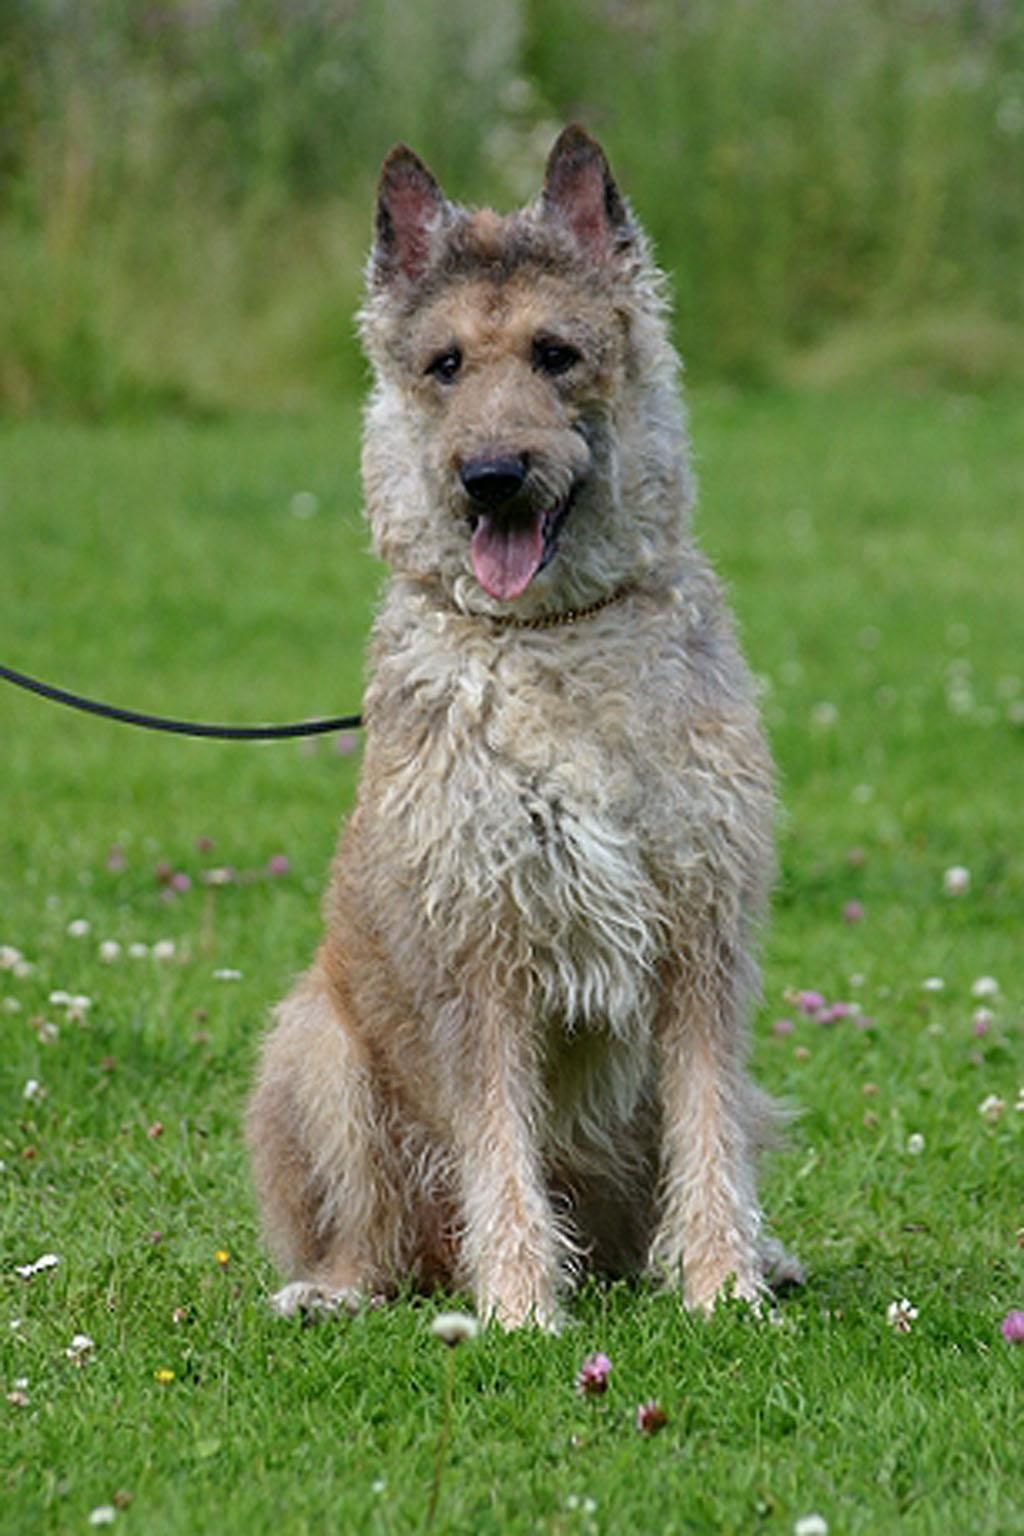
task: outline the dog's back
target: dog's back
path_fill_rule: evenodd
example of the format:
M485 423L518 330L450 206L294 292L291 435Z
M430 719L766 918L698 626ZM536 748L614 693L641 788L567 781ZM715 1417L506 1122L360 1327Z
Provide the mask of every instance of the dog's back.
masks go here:
M342 838L327 903L328 934L314 967L279 1013L250 1113L250 1139L270 1242L293 1282L278 1298L282 1311L394 1286L403 1276L470 1284L482 1310L509 1324L553 1319L558 1282L579 1262L636 1271L647 1263L684 1281L688 1301L708 1307L731 1275L739 1295L756 1299L765 1283L753 1160L771 1114L745 1074L745 1012L757 978L750 947L771 871L772 781L752 693L716 583L689 536L691 486L675 356L667 338L659 281L645 243L592 139L571 128L556 143L539 203L508 218L454 208L410 151L396 150L384 167L363 334L378 379L367 417L363 474L374 543L393 571L372 644L366 755L356 808Z

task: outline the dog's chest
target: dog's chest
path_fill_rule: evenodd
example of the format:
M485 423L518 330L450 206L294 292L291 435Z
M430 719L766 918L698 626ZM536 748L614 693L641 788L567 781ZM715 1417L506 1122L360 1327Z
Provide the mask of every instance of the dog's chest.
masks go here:
M470 659L450 678L443 727L432 731L420 752L391 785L393 825L402 829L406 860L414 865L423 908L434 938L453 955L489 956L495 982L528 987L532 1009L564 1028L603 1027L630 1038L649 1016L654 967L662 942L661 904L644 860L639 828L643 790L624 727L583 708L578 700L546 687L529 667L474 665Z

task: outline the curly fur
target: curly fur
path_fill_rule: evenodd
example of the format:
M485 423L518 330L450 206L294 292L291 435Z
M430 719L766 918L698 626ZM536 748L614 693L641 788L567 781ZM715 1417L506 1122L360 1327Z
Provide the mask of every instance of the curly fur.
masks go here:
M249 1142L268 1240L290 1284L277 1298L281 1312L394 1288L404 1280L469 1286L481 1312L509 1325L554 1323L561 1287L584 1266L625 1274L654 1268L705 1310L726 1287L755 1302L771 1276L798 1279L798 1267L762 1235L754 1165L776 1113L746 1075L746 1017L758 984L754 944L772 874L773 777L751 684L717 583L688 527L694 487L661 279L597 144L573 127L555 145L539 201L509 218L452 206L411 151L394 150L383 171L362 332L377 378L366 416L363 480L374 545L392 570L371 646L366 751L356 807L341 837L326 903L326 938L311 969L278 1011L249 1111ZM484 590L469 554L471 515L461 471L475 456L515 452L530 468L521 496L529 515L575 496L553 556L513 601ZM548 377L536 363L537 336L554 335L578 356L562 377ZM458 379L440 381L431 359L457 348ZM558 618L612 596L616 600L571 624Z

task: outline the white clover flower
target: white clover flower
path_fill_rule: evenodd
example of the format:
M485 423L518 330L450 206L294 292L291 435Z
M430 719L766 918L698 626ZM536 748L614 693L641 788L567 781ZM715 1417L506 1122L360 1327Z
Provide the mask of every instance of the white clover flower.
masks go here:
M998 995L1000 990L998 982L994 977L984 976L977 979L973 984L971 990L972 996L978 999L994 998Z
M88 935L91 929L91 925L89 921L83 918L75 919L68 923L66 930L69 936L76 938L84 937Z
M106 964L112 964L121 958L122 951L120 943L115 940L104 940L99 946L98 954L101 961Z
M218 968L213 973L214 979L226 982L231 982L241 980L243 975L241 970L230 968Z
M1024 1084L1019 1088L1017 1100L1014 1107L1016 1112L1024 1113Z
M970 871L966 867L960 866L952 866L945 871L943 878L943 888L945 895L953 897L963 895L970 889L971 881Z
M147 944L138 941L130 944L128 948L128 953L131 958L136 959L143 959L148 958L150 952Z
M48 1044L55 1044L59 1038L59 1027L50 1021L42 1020L39 1024L36 1030L36 1034L41 1043Z
M801 1517L794 1523L794 1536L828 1536L829 1526L821 1514L813 1513Z
M204 883L211 886L221 886L233 883L235 877L234 872L230 867L216 867L203 872L202 879Z
M886 1313L886 1319L888 1323L896 1332L909 1333L919 1314L917 1308L913 1306L906 1297L889 1304Z
M1004 1100L995 1094L990 1094L978 1105L978 1112L991 1123L998 1121L1003 1114L1006 1106Z
M910 1135L907 1142L907 1152L911 1155L916 1156L921 1154L925 1147L925 1139L922 1133L916 1132Z
M316 515L319 510L320 504L319 497L313 492L306 490L300 490L293 494L289 502L289 510L292 516L302 519L307 519Z
M81 1365L93 1352L95 1345L91 1337L83 1333L76 1333L65 1351L66 1357L76 1365Z
M60 1259L58 1255L51 1253L45 1253L36 1261L24 1265L16 1266L15 1272L20 1278L31 1279L37 1274L54 1268L59 1265Z
M152 958L160 962L167 962L174 959L176 952L176 946L174 940L165 939L156 942L152 947Z
M40 1081L31 1077L24 1085L23 1094L23 1098L28 1101L41 1101L46 1095L46 1089Z
M479 1331L479 1324L475 1318L465 1313L448 1312L439 1314L431 1324L431 1333L447 1345L453 1347L475 1339Z
M68 1006L71 1002L71 996L66 990L58 989L50 992L48 1000L53 1006Z
M88 1522L90 1526L99 1527L113 1524L116 1518L117 1511L113 1505L101 1505L93 1509L88 1516Z
M938 993L945 989L945 980L937 976L933 976L925 979L922 984L922 990L932 993Z
M13 971L18 964L24 958L21 952L15 947L5 944L0 946L0 970L6 970Z

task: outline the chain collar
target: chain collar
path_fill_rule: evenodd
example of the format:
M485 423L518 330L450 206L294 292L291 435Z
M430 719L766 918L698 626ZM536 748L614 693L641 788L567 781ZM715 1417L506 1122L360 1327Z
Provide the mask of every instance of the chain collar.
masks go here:
M620 601L634 590L633 585L627 584L587 607L539 615L531 618L521 618L513 614L503 615L485 615L493 626L505 629L540 630L573 625L595 614Z

